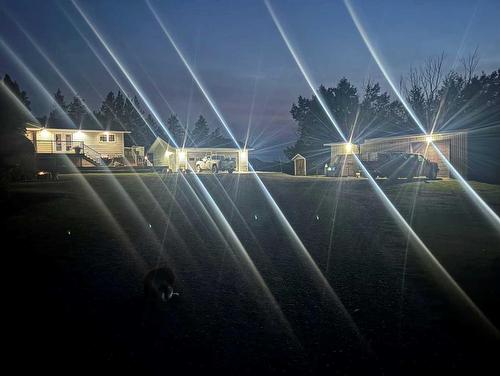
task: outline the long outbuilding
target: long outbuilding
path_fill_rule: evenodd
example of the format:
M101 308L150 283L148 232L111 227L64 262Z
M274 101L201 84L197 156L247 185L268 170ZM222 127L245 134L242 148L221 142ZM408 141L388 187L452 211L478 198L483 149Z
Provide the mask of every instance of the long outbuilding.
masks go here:
M467 177L468 173L468 131L459 131L457 132L435 133L431 136L421 135L404 135L367 139L363 143L357 144L335 143L329 143L324 145L330 147L331 152L330 163L332 163L337 155L349 154L354 153L359 155L362 160L373 160L378 152L402 152L422 154L429 160L437 163L439 168L438 176L443 178L452 177L450 170L434 148L429 146L429 141L432 141L439 150L453 166L463 177Z

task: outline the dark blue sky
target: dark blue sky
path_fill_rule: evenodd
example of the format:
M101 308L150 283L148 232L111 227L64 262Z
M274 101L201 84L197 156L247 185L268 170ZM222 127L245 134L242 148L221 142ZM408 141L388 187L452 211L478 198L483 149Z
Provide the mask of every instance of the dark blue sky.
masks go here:
M185 1L152 1L161 18L201 78L238 138L243 138L250 123L250 138L260 150L258 155L266 160L281 155L282 144L295 140L295 127L288 110L299 95L310 96L310 92L277 31L263 1ZM445 53L448 69L461 56L479 47L480 59L478 70L489 72L500 67L500 4L499 0L461 1L367 1L356 0L352 3L394 77L406 73L410 66L419 66L427 57ZM103 95L117 86L72 25L70 19L78 26L128 90L130 86L70 1L0 0L0 35L51 94L60 87L69 99L71 92L36 50L12 20L16 20L48 55L92 109L97 107ZM79 4L147 95L161 116L166 119L170 112L157 91L156 85L182 121L192 123L201 112L214 128L218 121L143 1L113 1L79 0ZM369 78L388 88L358 33L342 1L273 1L273 7L317 84L334 85L343 75L359 86ZM27 90L32 100L32 109L36 115L46 114L52 105L0 44L0 74L9 73Z

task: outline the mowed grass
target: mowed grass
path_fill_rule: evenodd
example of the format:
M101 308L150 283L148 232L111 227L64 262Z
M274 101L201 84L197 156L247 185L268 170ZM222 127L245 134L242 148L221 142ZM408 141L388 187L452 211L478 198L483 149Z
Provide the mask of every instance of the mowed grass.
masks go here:
M197 366L228 370L261 366L271 370L282 368L323 372L333 366L348 372L361 366L384 374L409 369L424 370L435 360L448 370L475 363L470 350L488 342L491 332L424 251L408 242L408 234L403 231L366 180L343 180L320 177L299 178L277 174L262 174L261 179L287 220L279 217L252 175L202 174L198 183L194 175L172 175L164 179L154 174L92 174L62 176L60 181L13 185L3 201L7 210L4 230L11 242L12 268L24 270L23 288L36 285L33 303L45 306L48 312L41 317L49 321L62 340L69 341L65 332L77 329L77 341L97 343L94 350L86 349L92 357L144 369L156 369L167 349L172 358L195 354ZM440 263L493 323L500 326L500 311L497 302L500 291L500 235L456 181L380 182L384 191ZM174 268L181 297L160 329L143 337L141 328L152 320L142 302L142 279L147 270L164 261ZM472 187L498 213L500 209L500 186L471 182ZM33 324L25 326L26 336L48 334ZM176 330L167 329L174 321ZM25 302L20 307L33 307Z

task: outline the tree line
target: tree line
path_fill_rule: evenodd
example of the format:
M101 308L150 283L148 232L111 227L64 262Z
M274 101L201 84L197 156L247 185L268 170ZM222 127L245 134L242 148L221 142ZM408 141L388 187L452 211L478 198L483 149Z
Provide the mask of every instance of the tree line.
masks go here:
M445 72L443 68L444 55L430 58L419 68L410 68L409 73L400 79L399 91L427 132L451 131L461 129L484 129L483 135L488 135L499 141L500 111L500 69L489 73L475 73L478 63L477 50L469 56L460 60L456 69ZM402 134L420 133L421 131L399 98L392 98L386 91L382 91L380 84L369 80L363 86L361 92L346 78L342 78L335 87L320 86L318 91L345 136L355 142L362 142L364 139ZM316 95L308 98L301 96L292 105L290 112L297 126L297 142L283 151L290 158L299 153L309 158L312 163L321 164L328 160L329 154L324 144L330 142L342 142L342 138L331 123L320 104ZM490 162L495 162L495 155L489 155ZM485 156L492 153L488 150L484 150Z
M0 132L25 133L25 122L35 120L43 126L54 128L102 129L123 130L132 132L125 137L125 146L138 145L149 147L158 136L170 142L168 134L152 115L144 110L141 103L136 96L129 98L120 91L115 92L111 91L106 95L97 110L91 110L80 96L74 96L68 103L60 88L53 95L55 105L48 115L36 118L29 116L31 103L26 92L21 89L18 83L6 74L2 81L2 89L0 93ZM172 113L167 119L165 123L168 132L178 145L193 146L211 146L227 144L231 141L224 137L220 127L211 130L206 118L201 114L192 126L183 125L177 115ZM21 103L16 103L16 99Z

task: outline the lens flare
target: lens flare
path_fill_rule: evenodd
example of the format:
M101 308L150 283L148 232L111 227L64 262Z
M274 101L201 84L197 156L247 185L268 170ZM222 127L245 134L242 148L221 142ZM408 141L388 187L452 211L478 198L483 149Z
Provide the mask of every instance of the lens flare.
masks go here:
M471 310L491 332L495 333L498 338L500 334L497 329L468 296L448 273L431 252L399 212L394 205L376 182L357 155L353 153L353 156L379 197L395 220L396 224L408 235L410 241L415 245L418 250L423 251L422 255L427 258L430 262L431 267L439 272L453 292L464 301ZM316 95L321 106L344 141L348 141L338 126L329 109L321 98L321 94L314 89L316 87L304 68L297 54L293 48L286 35L268 0L265 3L274 22L276 27L280 33L291 54L308 84L314 95Z
M314 273L322 287L326 288L330 295L336 303L350 323L355 332L360 336L358 328L334 291L314 261L298 236L267 189L262 181L257 174L253 174L259 186L274 212L280 220L289 236L299 248L300 254ZM194 71L168 30L151 4L149 0L145 1L163 32L175 50L188 71L216 115L224 127L238 149L242 151L240 146L233 134L224 118L206 89ZM252 172L256 172L255 171L249 162L249 167Z
M12 59L21 69L36 86L44 96L47 101L54 105L59 112L64 118L65 121L70 124L75 128L77 128L72 120L57 102L53 96L48 91L42 83L29 68L17 55L4 40L0 37L0 44Z
M212 210L212 215L214 218L214 223L217 223L233 248L243 255L243 260L245 264L251 271L258 284L263 290L266 296L270 301L282 323L288 328L290 328L278 304L248 255L245 249L206 188L204 186L199 178L194 174L194 181ZM132 76L125 68L117 56L112 50L87 16L81 7L77 4L75 0L72 0L72 3L103 46L124 75L141 98L146 106L165 131L174 146L179 147L175 141L150 102ZM188 163L188 167L191 171L192 169Z
M384 65L381 58L373 46L359 18L353 8L349 0L343 0L353 21L367 48L392 89L399 99L414 121L425 135L427 135L427 131L408 103L396 87L393 80ZM452 165L450 161L444 155L432 141L432 138L430 143L438 153L439 156L450 170L452 174L472 200L487 217L497 230L500 231L500 218L472 188L469 184Z

